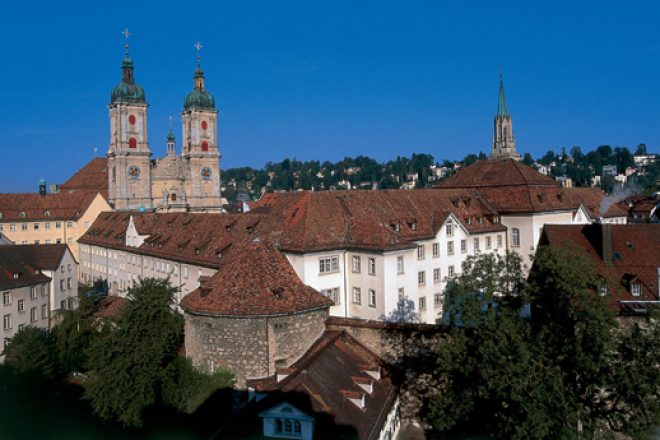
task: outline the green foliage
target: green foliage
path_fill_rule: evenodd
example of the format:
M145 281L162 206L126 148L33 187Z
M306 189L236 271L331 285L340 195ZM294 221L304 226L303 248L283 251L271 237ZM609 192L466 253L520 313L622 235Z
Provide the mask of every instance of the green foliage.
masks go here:
M91 314L94 306L93 302L82 293L78 298L78 308L73 310L65 310L62 321L52 329L52 335L54 343L58 366L63 372L83 371L87 363L87 348L90 346L92 339L96 337L98 333L94 327L94 318Z
M424 414L438 435L451 438L456 431L472 426L476 421L494 437L510 439L549 439L604 438L618 430L640 436L657 421L660 413L660 358L656 344L660 337L660 321L653 319L629 332L620 330L605 303L593 290L597 280L589 260L575 250L540 248L526 284L515 257L484 255L468 259L459 278L454 282L445 307L453 310L454 318L449 337L436 353L436 365L432 372L436 389L427 391ZM533 305L532 320L521 319L519 312L521 300L530 300Z
M36 373L48 377L54 377L58 372L53 346L53 341L48 330L30 326L26 326L11 338L4 350L5 362L10 365L19 373Z
M126 426L141 426L141 416L144 409L156 402L160 387L167 378L168 366L177 358L177 350L182 341L183 331L183 318L173 309L175 288L169 286L169 280L140 279L136 286L129 289L128 294L129 301L116 325L107 325L102 328L98 338L94 339L89 351L89 380L86 385L85 398L89 400L95 413L104 419L116 419Z
M166 372L167 378L162 387L162 398L164 403L184 413L191 414L195 412L199 406L205 402L215 391L227 388L232 388L234 384L234 376L229 370L221 369L211 374L206 374L197 370L188 358L178 357L169 365Z

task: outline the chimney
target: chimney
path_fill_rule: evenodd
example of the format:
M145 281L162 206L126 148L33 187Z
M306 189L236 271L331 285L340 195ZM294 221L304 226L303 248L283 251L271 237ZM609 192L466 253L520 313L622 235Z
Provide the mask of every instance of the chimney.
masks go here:
M606 223L600 223L601 232L602 254L603 261L607 264L612 264L613 253L612 244L612 224Z
M44 179L40 179L39 182L39 194L43 196L47 194L47 189L46 180Z

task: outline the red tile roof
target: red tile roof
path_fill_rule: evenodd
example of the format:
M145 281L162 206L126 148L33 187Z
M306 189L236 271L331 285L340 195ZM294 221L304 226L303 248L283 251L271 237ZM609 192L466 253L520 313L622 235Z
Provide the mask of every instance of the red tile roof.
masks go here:
M6 245L0 246L0 289L11 289L48 282L50 278L40 273L41 270L54 270L58 269L63 257L68 248L66 244L46 244L42 245ZM17 279L13 274L18 274Z
M286 400L308 414L329 414L336 425L353 427L357 432L357 438L362 439L378 438L378 434L396 396L396 390L383 360L345 332L328 331L297 361L286 370L287 377L277 383L277 376L264 379L248 380L248 386L253 387L258 391L272 393L259 404L259 410L274 406L278 402ZM361 409L348 399L353 398L359 399L364 396L365 407ZM360 387L360 383L373 385L371 394ZM364 370L380 371L380 378L376 379Z
M92 315L99 318L116 318L120 317L123 310L125 308L129 301L128 299L116 296L105 296L98 301L95 305Z
M590 256L596 272L607 281L612 293L606 298L611 308L618 313L625 313L621 301L658 301L658 270L660 266L660 224L642 224L630 225L608 224L591 224L589 225L545 225L540 242L541 245L562 246L577 246ZM611 238L611 255L604 254L604 238L606 241L609 233ZM633 284L641 284L641 296L631 295L631 285Z
M474 190L438 190L431 189L410 191L400 190L311 192L273 193L264 195L260 201L252 204L254 212L267 213L277 219L275 223L280 233L279 248L294 252L304 252L329 249L348 248L380 251L413 246L413 241L432 238L449 215L453 214L471 234L504 231L505 227L493 221L498 215Z
M85 212L99 192L92 190L76 190L70 189L44 195L36 193L0 193L0 211L3 221L29 221L66 220L76 220Z
M201 284L200 288L185 296L180 304L184 310L190 313L230 316L280 315L314 310L331 307L332 301L314 289L303 284L284 255L270 245L256 238L255 240L239 247L235 247L224 257L217 273Z
M107 200L108 196L108 179L107 158L95 158L79 170L64 183L59 186L61 190L68 189L81 189L99 191Z
M437 189L446 189L471 188L477 190L479 195L496 210L502 214L531 213L575 210L582 204L591 216L597 216L600 210L599 206L602 198L602 193L599 189L585 188L563 188L560 183L513 159L490 159L478 161L438 184Z
M513 159L490 159L486 160L480 160L467 167L463 168L457 173L449 177L438 185L439 188L472 188L522 186L534 186L559 187L562 185L553 179L538 172L532 168L520 162Z

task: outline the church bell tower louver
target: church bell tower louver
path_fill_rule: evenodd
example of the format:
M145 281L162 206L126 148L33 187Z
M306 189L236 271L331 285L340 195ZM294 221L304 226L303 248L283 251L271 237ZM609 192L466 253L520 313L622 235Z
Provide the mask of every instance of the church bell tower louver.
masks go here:
M494 128L492 152L490 158L497 159L512 158L516 160L520 160L520 155L516 152L515 139L512 126L512 119L507 107L502 76L500 72L500 79L498 103L496 114L494 120Z

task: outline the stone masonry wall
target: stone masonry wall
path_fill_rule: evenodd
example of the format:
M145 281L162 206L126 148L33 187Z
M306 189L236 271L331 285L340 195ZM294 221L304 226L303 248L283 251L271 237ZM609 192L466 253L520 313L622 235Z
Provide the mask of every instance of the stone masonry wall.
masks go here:
M260 317L238 318L203 316L185 313L185 339L186 355L192 359L194 365L205 371L221 367L229 368L236 376L236 385L238 389L245 388L245 379L263 377L275 374L276 368L289 366L306 352L309 348L322 334L325 329L325 321L328 316L328 310L324 309L301 314L277 317Z

